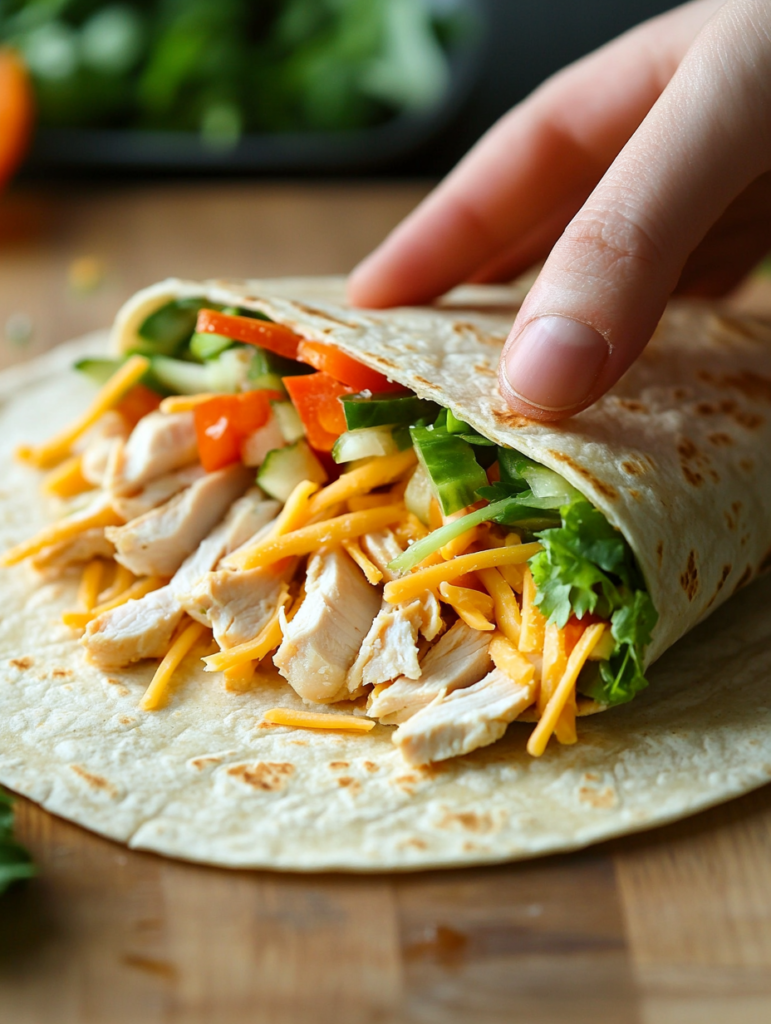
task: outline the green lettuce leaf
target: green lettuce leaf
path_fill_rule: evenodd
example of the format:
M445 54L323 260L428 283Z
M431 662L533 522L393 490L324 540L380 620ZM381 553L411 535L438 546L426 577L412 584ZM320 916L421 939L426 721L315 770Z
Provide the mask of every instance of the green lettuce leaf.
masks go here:
M28 853L13 839L13 816L12 799L0 789L0 894L14 881L30 877L36 872Z

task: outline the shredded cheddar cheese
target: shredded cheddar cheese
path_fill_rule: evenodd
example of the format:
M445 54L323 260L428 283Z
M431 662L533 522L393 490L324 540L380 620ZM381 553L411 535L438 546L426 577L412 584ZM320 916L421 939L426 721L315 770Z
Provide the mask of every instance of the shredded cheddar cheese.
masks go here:
M94 559L86 565L82 575L78 591L78 605L84 612L91 612L97 603L105 563L100 559Z
M358 541L352 540L343 542L342 547L362 571L368 582L374 586L378 585L383 579L383 573L371 560L362 549Z
M488 649L490 657L497 668L505 673L516 683L523 686L532 686L535 690L535 668L528 658L518 650L515 644L505 637L502 633L496 632L492 638Z
M443 559L449 560L467 551L472 544L478 539L479 531L475 526L452 540L441 548L440 552Z
M85 478L82 473L82 455L73 455L47 474L43 481L41 486L43 493L61 498L73 497L91 489L92 485Z
M527 749L531 756L538 757L542 755L560 716L574 690L577 677L593 648L599 640L605 626L599 623L588 627L584 632L568 658L565 670L554 692L548 702L527 744Z
M442 599L452 607L463 621L472 628L481 631L491 631L496 628L490 620L493 614L494 606L493 599L488 595L476 590L464 587L454 586L447 581L440 583L439 592Z
M235 667L224 670L223 674L225 683L225 689L230 692L244 692L252 688L254 681L256 667L254 661L247 661Z
M392 501L390 492L388 493L383 493L359 495L355 495L347 500L347 507L350 512L362 511L373 508L379 507Z
M512 589L503 577L498 569L493 568L479 570L478 575L494 603L495 618L499 629L514 644L519 645L521 629L521 615L518 603Z
M377 724L372 720L349 715L312 712L282 708L274 708L265 712L263 717L266 722L277 725L281 725L299 728L343 730L361 732L370 732Z
M150 361L143 356L133 355L126 362L105 384L84 414L73 423L42 445L34 446L22 446L17 449L17 457L38 468L47 468L56 464L69 455L73 444L106 412L113 408L144 375L150 365Z
M258 663L274 648L280 644L282 637L280 614L289 599L288 588L284 583L277 606L270 619L256 637L249 641L204 658L205 666L205 671L222 671L235 668L247 662Z
M403 505L390 505L379 508L346 514L301 528L291 533L275 538L269 538L241 552L238 568L245 569L268 566L288 556L307 554L318 550L324 545L341 545L344 541L357 538L363 534L381 529L401 519L405 514Z
M530 653L540 652L543 648L546 620L535 604L536 588L529 568L525 570L523 584L520 640L519 644L520 650ZM517 551L528 545L513 546L510 550Z
M110 504L109 496L103 496L81 512L63 519L44 528L35 536L7 550L0 558L0 565L5 566L14 565L50 546L66 541L91 528L118 525L123 523L122 517L117 514Z
M319 484L308 480L298 482L283 507L270 534L271 539L294 531L305 525L310 518L309 503L310 499L319 489Z
M538 712L542 714L553 694L566 669L568 657L565 631L554 624L546 624L543 654L542 677L538 700ZM555 731L558 741L565 743L575 742L576 733L575 728L575 693L569 697L555 727Z
M134 574L126 567L117 562L114 563L115 569L115 573L112 581L109 587L104 590L99 596L99 605L104 604L111 601L125 592L132 584L135 580Z
M384 598L389 603L397 603L414 598L428 591L438 588L441 582L455 580L468 573L476 572L482 569L509 564L522 564L542 549L538 542L531 543L515 546L495 548L461 555L450 561L417 570L399 579L387 583L384 589Z
M324 488L312 498L310 505L310 512L313 516L332 504L349 500L353 497L367 493L379 486L391 483L413 466L417 458L413 449L411 448L399 453L383 457L376 457L366 464L341 475L338 479Z
M178 636L167 653L162 660L151 681L140 704L141 709L147 711L154 711L163 707L168 696L169 685L172 677L179 665L195 644L201 638L207 627L197 621L191 621Z
M136 600L165 585L167 581L159 577L150 576L137 581L117 596L95 607L89 612L65 612L62 616L62 620L65 625L75 628L84 628L89 622L103 614L126 603L131 600Z
M218 397L216 393L199 393L191 395L174 395L166 397L160 402L159 409L162 413L169 414L185 412L193 410L199 405L213 398Z

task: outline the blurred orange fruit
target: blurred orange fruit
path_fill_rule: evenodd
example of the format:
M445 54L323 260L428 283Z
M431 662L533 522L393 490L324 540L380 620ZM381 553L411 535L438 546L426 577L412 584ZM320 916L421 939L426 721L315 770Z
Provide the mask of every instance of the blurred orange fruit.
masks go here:
M9 49L0 49L0 187L2 187L15 171L24 155L30 139L34 113L34 107L31 83L26 69L20 57Z

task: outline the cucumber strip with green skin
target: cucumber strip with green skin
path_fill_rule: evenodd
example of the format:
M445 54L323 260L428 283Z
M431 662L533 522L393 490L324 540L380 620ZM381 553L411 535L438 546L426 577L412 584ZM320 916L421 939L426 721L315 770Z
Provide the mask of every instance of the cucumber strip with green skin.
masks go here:
M429 476L444 514L449 515L473 504L477 499L476 491L488 484L487 475L477 461L471 446L459 437L440 430L414 426L410 431L417 455Z
M289 446L271 451L266 456L257 474L257 485L270 496L283 502L287 500L298 483L307 480L321 484L327 481L327 473L304 439L302 439Z
M124 363L125 359L86 358L77 361L72 365L75 370L87 376L99 386L103 386ZM142 377L140 383L152 390L164 396L170 395L174 391L163 384L154 373L151 362L150 367Z
M204 361L215 358L234 344L233 340L223 335L194 332L190 340L189 349L191 354L197 358Z
M305 429L299 415L291 402L287 401L275 401L271 403L273 413L278 423L286 443L290 445L305 436Z
M390 425L412 425L423 419L433 420L440 408L434 403L411 394L395 396L391 393L378 394L362 393L341 397L346 420L346 424L349 430Z
M334 445L331 452L333 460L337 463L345 463L367 457L384 456L395 454L400 450L391 427L378 427L360 428L356 430L348 431L340 435Z
M195 330L198 313L202 307L219 308L201 298L188 298L169 301L148 315L138 329L136 341L132 347L132 351L147 355L175 356L184 348Z
M315 372L313 367L300 363L295 360L272 353L258 346L251 346L253 354L249 372L250 380L270 374L280 378L286 376L306 375Z

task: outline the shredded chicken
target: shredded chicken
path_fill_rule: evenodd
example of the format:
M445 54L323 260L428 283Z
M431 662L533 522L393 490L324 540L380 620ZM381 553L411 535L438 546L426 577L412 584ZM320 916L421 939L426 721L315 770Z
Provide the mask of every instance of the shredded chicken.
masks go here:
M231 504L248 486L253 472L239 463L219 471L207 474L167 503L120 527L108 527L104 533L116 546L116 560L138 575L172 576L188 556L221 518Z
M403 549L393 532L389 529L365 534L361 539L362 548L383 575L384 582L388 582L395 578L394 573L388 568L388 564L402 553ZM426 640L433 640L445 629L441 613L441 605L437 597L432 592L428 592L420 599L421 609L420 631Z
M93 486L101 486L112 457L129 435L129 428L124 417L113 409L102 416L85 437L81 452L81 474Z
M207 573L189 593L183 596L182 603L192 617L212 628L215 639L221 649L226 649L253 639L267 623L275 610L282 581L290 579L296 565L295 560L289 570L278 574L269 569L257 569L235 572L224 570Z
M395 732L393 740L408 763L417 766L466 754L480 747L492 744L503 736L509 723L513 720L533 702L535 695L535 682L525 686L515 683L507 674L496 668L477 683L438 698L413 716Z
M376 617L361 647L358 656L347 676L347 687L352 695L362 692L362 687L389 682L402 675L414 681L419 678L421 671L418 658L419 654L417 643L418 633L423 619L421 602L417 600L410 603L394 606L385 603Z
M234 504L226 517L185 561L168 585L103 614L89 623L82 641L94 663L103 668L115 668L149 657L160 657L165 653L185 609L182 600L203 576L216 566L219 560L250 537L265 516L275 517L277 502L262 500L261 492L255 489Z
M154 478L167 474L198 459L198 452L193 412L169 413L153 412L143 418L135 427L118 458L111 466L105 486L117 494L126 494L135 491Z
M152 480L140 490L132 495L112 494L112 507L128 522L143 515L168 501L177 494L204 477L206 471L197 463Z
M300 696L310 701L327 702L349 697L346 678L362 643L380 607L381 599L379 590L368 583L359 569L345 552L335 549L314 554L309 562L305 585L306 595L298 613L288 625L282 642L274 658L274 664Z
M95 527L84 531L69 539L45 548L31 559L32 566L38 571L48 574L57 574L71 565L87 562L96 557L112 558L115 550L112 542L106 539L104 527Z
M386 724L397 724L406 721L438 697L478 682L492 665L488 653L489 635L466 625L462 620L458 620L439 641L429 649L422 661L420 678L416 680L403 676L370 698L368 714Z

